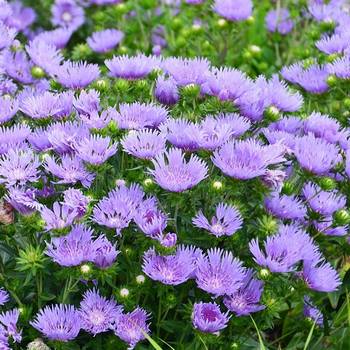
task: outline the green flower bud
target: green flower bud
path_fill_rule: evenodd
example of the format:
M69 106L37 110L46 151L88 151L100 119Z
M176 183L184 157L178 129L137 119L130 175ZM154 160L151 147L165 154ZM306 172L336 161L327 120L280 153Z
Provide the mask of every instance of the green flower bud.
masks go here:
M187 40L184 37L180 36L176 39L175 44L176 48L182 48L187 44Z
M223 189L223 183L220 181L215 181L212 183L212 187L216 190L218 191Z
M121 288L119 292L120 297L124 299L128 298L130 294L130 293L129 289L125 288Z
M246 23L250 24L250 25L255 23L255 17L253 16L249 16L246 21Z
M108 90L109 86L109 82L105 79L99 79L94 83L94 87L97 88L95 89L101 92L104 91Z
M115 13L119 15L122 15L128 12L129 11L129 7L124 3L121 3L117 4L114 8Z
M136 83L136 89L140 92L144 92L149 91L149 86L146 80L138 80Z
M174 29L180 29L178 28L182 27L182 22L180 18L176 17L175 17L170 24L173 30Z
M285 182L284 183L282 188L282 192L287 195L292 195L294 191L294 186L291 182L287 181Z
M141 275L136 276L136 283L140 285L145 283L146 278L145 277L145 276L141 274Z
M219 20L218 18L217 25L220 29L221 28L227 27L228 23L224 18L220 18Z
M198 85L194 84L190 84L186 86L182 89L182 92L185 97L192 98L197 98L199 95L200 91L200 87Z
M261 232L266 234L270 234L276 232L278 225L276 220L274 217L266 215L264 215L260 220L260 218L256 221L258 221L258 227Z
M84 275L89 274L91 272L91 268L88 264L84 264L80 266L80 272Z
M339 226L342 226L346 225L350 223L350 215L349 211L345 209L342 209L334 213L333 217L335 224Z
M280 112L278 108L274 106L270 106L265 112L266 117L271 121L276 121L280 119Z
M251 45L248 47L248 51L251 53L252 57L260 57L262 52L261 47L256 45Z
M271 273L268 269L264 268L260 269L260 270L258 274L259 278L264 279L262 280L267 280L271 277Z
M146 178L143 182L143 183L145 187L149 187L153 185L154 183L153 179L149 178Z
M326 61L330 63L336 60L339 56L339 54L333 53L335 54L331 54L326 57Z
M33 66L31 70L31 73L34 78L39 79L43 78L45 76L45 72L44 71L41 67L35 66Z
M343 101L343 103L346 108L350 108L350 98L345 98Z
M120 47L119 45L118 51L121 55L129 53L128 52L128 48L125 46L121 45Z
M337 182L332 178L328 177L324 177L320 179L319 184L320 186L323 190L328 191L335 189L337 185Z
M328 76L328 77L326 81L329 86L333 86L336 85L338 79L337 78L335 75L332 75Z
M168 306L169 307L171 308L176 306L177 302L177 299L175 294L171 293L167 294L166 298L166 302Z
M125 93L126 92L129 90L129 86L130 86L128 81L123 79L118 79L114 84L113 88L116 90L116 91Z
M73 60L80 60L85 59L91 55L92 53L91 49L90 48L87 44L77 44L73 49L72 56Z
M16 270L23 272L27 271L31 273L34 277L39 270L43 270L45 267L45 261L47 260L43 250L40 246L35 247L30 245L24 249L19 251L19 256L16 260L17 265Z

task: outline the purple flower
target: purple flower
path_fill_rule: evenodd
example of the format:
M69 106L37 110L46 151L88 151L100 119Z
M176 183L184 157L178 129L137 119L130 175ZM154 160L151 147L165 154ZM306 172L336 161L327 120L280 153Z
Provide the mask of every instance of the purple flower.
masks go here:
M17 100L7 96L0 96L0 124L4 123L12 119L18 111L19 105Z
M331 292L336 291L341 284L341 281L338 273L329 263L324 261L321 257L318 261L305 261L303 269L302 276L306 284L310 289L321 292Z
M207 72L209 71L209 61L204 58L195 58L193 59L177 57L172 57L165 59L162 63L162 69L174 79L178 86L186 86L191 84L195 84L199 85L205 82Z
M30 150L26 150L10 149L7 154L0 157L0 183L4 183L8 186L12 186L18 184L23 185L29 182L36 182L39 178L39 171L38 169L40 165L39 158Z
M97 64L91 64L81 61L80 62L66 61L56 70L55 75L56 80L66 88L77 89L81 89L86 87L99 77L100 73L99 68Z
M63 205L57 202L53 202L53 209L51 210L45 206L40 207L40 213L42 218L45 223L45 228L47 231L57 229L61 229L70 226L73 222L78 216L78 212L75 209L73 210L69 207L63 204Z
M59 67L59 66L63 60L63 57L59 50L57 50L55 46L47 43L39 38L33 40L26 46L26 50L31 59L35 65L40 67L49 74L54 73Z
M173 148L151 160L154 166L154 170L150 170L150 172L154 177L158 185L164 189L173 192L182 192L191 188L196 185L208 176L208 169L206 163L196 156L192 154L187 163L184 154L178 149Z
M154 90L154 95L157 100L161 103L167 105L173 105L177 103L179 101L180 97L177 84L176 84L175 80L171 77L167 78L167 79L163 76L159 76L156 82L156 84Z
M87 38L87 42L89 46L94 52L101 53L105 53L112 50L113 48L119 44L124 37L124 33L118 30L114 29L107 29L101 31L95 32L90 36L92 37Z
M56 183L65 184L74 184L80 181L83 186L87 188L91 186L92 181L94 180L95 174L87 171L84 165L82 160L76 156L64 155L61 158L61 163L58 163L54 157L48 156L45 159L45 165L44 163L45 170L56 176L60 180Z
M111 121L113 114L114 116L117 112L111 107L107 108L109 109L103 111L100 113L96 111L94 111L88 114L81 114L77 117L89 128L98 129L102 129L106 127L109 123Z
M284 161L283 156L286 150L281 144L270 145L268 146L263 146L254 139L248 139L241 141L236 141L228 142L216 151L214 153L212 159L213 163L224 173L229 176L238 179L247 180L259 176L264 175L269 165L276 164Z
M14 95L17 90L17 85L10 79L3 77L1 77L0 80L0 95L4 95L6 94L10 95Z
M215 0L214 2L213 9L217 14L231 21L242 21L248 19L252 14L253 8L253 4L251 0Z
M276 169L272 170L267 170L263 176L262 179L263 183L271 189L279 192L282 188L285 180L287 176L287 173L283 170Z
M95 257L93 261L96 266L101 269L105 269L113 265L119 253L116 248L116 245L114 245L109 241L108 241L106 237L102 235L103 236L100 236L95 240L93 244L96 250Z
M79 97L75 98L73 102L74 107L80 115L89 115L100 111L100 94L97 90L92 89L87 91L86 90L82 90L79 95Z
M0 322L2 326L3 326L2 331L4 331L7 338L12 338L14 342L20 343L22 339L22 331L17 329L17 325L18 319L20 314L18 309L12 309L12 310L4 312L0 314Z
M215 296L227 295L231 295L236 292L241 285L244 278L244 269L241 262L236 258L234 258L231 252L216 248L208 250L205 256L202 252L197 259L196 278L197 287Z
M15 29L7 27L4 23L0 21L0 51L11 46L17 33Z
M342 161L342 157L340 156L338 147L336 145L329 143L323 139L317 138L312 134L310 134L297 138L294 153L301 167L317 175L321 175L325 174L329 171L338 163Z
M168 112L166 108L158 106L152 103L144 103L134 102L136 103L129 104L123 103L119 105L119 112L117 112L111 117L117 122L119 129L142 129L146 127L158 127L162 123L168 118Z
M157 254L154 248L150 248L147 252L144 253L143 260L142 269L145 274L155 281L159 281L164 284L171 285L178 285L185 282L189 279L193 277L193 274L196 268L196 259L200 252L198 249L191 246L179 246L174 255L170 255L162 256Z
M325 216L319 221L314 221L313 224L317 231L325 235L330 236L344 236L348 234L349 225L343 226L335 226L333 223L333 217L331 216Z
M163 247L170 248L174 247L175 246L177 241L177 237L176 233L168 233L161 237L160 239L160 243Z
M70 39L73 31L67 28L56 28L56 29L48 31L44 31L40 33L36 36L36 39L39 40L46 42L48 45L52 45L56 47L57 49L61 49L65 47Z
M87 210L87 207L90 201L90 199L84 195L80 189L69 188L63 192L64 200L62 204L76 211L79 217L80 217L84 216Z
M129 345L128 349L131 350L135 347L138 342L145 339L145 333L150 333L148 321L149 315L143 308L137 307L133 312L127 313L122 313L118 319L115 326L115 333L118 337Z
M329 55L333 54L338 53L340 54L345 52L350 46L349 42L350 38L350 32L346 32L338 34L334 34L330 36L326 35L316 42L315 45L319 50Z
M108 137L102 137L98 135L90 135L90 137L82 139L76 146L77 156L84 161L90 164L96 165L100 165L104 163L107 159L111 157L116 153L117 149L117 144L111 144L111 139Z
M330 74L334 74L336 76L341 79L350 79L350 56L346 54L346 56L338 58L330 64L328 65Z
M293 20L290 18L290 14L288 9L286 8L279 8L276 10L270 10L266 16L265 21L267 29L271 32L277 32L283 35L285 35L292 31L294 24Z
M4 54L3 59L3 63L4 69L7 75L13 79L23 84L31 84L34 80L32 76L31 71L32 66L26 55L24 51L18 50L14 52L8 50Z
M280 195L278 193L274 193L265 199L265 205L268 211L274 215L281 219L302 220L306 217L307 213L306 208L304 204L301 200L294 196Z
M50 243L47 243L46 255L50 257L57 263L62 266L77 266L84 262L93 261L96 255L96 248L92 238L93 234L93 230L83 225L75 225L68 235L55 238L52 238Z
M269 129L273 131L282 131L287 133L299 135L303 129L304 125L304 120L298 117L284 117L282 118L276 122L274 122L269 125Z
M145 159L149 159L153 158L161 153L165 151L165 146L166 140L164 135L155 130L147 129L144 129L136 131L132 130L122 139L121 143L124 151L138 158Z
M36 14L34 10L30 7L24 7L24 5L19 1L14 1L10 3L11 7L11 15L6 19L6 23L9 27L13 27L19 31L23 31L33 23L36 19Z
M10 4L7 0L0 0L0 20L2 21L6 21L13 13L13 11Z
M29 323L39 331L45 336L51 340L54 340L66 342L75 339L79 333L81 327L81 323L80 316L77 310L71 305L57 304L55 305L47 306L39 311L36 315L36 318Z
M85 18L84 17L84 12L83 8L79 6L75 0L55 0L55 1L51 8L51 13L52 15L51 20L52 24L58 26L68 28L73 31L80 27L84 22Z
M113 329L113 325L118 319L121 315L123 307L117 305L115 301L111 299L108 299L100 295L98 291L94 289L95 290L89 290L84 293L83 299L80 304L79 313L81 321L81 328L90 333L94 335Z
M331 192L322 191L319 187L314 184L309 182L304 186L303 190L303 194L307 203L311 208L313 210L323 215L327 216L331 215L338 210L342 209L346 204L346 197L340 194L336 191L329 191Z
M138 206L142 201L144 194L138 185L131 185L130 188L122 186L110 192L107 197L105 197L99 201L93 210L93 221L101 225L116 229L116 233L119 235L122 229L127 227L133 218Z
M224 313L221 312L219 305L213 302L211 303L205 303L202 302L193 304L192 319L192 323L195 328L203 332L208 333L215 333L227 327L228 322L230 317L229 318L228 312Z
M0 140L1 138L0 147L0 155L7 154L10 150L17 149L22 149L26 150L27 146L24 143L30 134L31 132L30 128L26 125L22 124L18 124L11 127L0 127Z
M5 304L9 301L9 295L7 291L3 288L1 286L0 291L0 306L4 305Z
M105 60L105 64L109 70L111 76L124 79L131 80L135 80L144 78L154 70L158 68L160 62L158 58L154 56L146 56L143 54L139 54L136 56L129 56L125 55L119 56L115 56L110 60Z
M259 304L263 290L263 282L256 279L254 279L254 273L252 269L248 269L245 274L242 286L232 295L224 297L224 303L227 308L238 316L244 316L256 312L263 310L265 306Z
M261 266L267 267L271 272L290 272L295 270L297 263L303 260L308 260L317 261L320 256L318 249L313 240L308 234L298 227L294 225L282 225L276 235L267 237L266 241L264 242L265 254L260 248L258 239L252 240L249 245L250 250L254 257L255 262Z
M323 325L323 320L324 320L322 312L315 306L313 304L308 296L305 296L304 298L304 302L303 313L306 318L309 318L317 324L317 325L322 327Z
M8 188L8 194L4 197L7 202L16 210L23 215L30 215L36 211L40 209L41 205L35 200L35 190L31 189L26 189L22 187L15 186Z
M238 210L233 206L223 203L219 203L216 207L216 215L212 217L210 224L208 220L203 214L202 211L198 212L196 216L192 220L193 225L197 227L202 228L208 231L217 237L220 237L224 235L229 236L233 235L234 233L242 227L243 220Z

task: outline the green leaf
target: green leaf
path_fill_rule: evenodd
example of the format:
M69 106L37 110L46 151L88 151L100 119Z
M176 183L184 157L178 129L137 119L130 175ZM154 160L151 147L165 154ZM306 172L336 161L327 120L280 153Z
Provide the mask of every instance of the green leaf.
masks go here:
M307 338L303 349L306 350L307 350L308 347L311 341L313 333L315 328L316 322L317 321L316 319L313 323Z

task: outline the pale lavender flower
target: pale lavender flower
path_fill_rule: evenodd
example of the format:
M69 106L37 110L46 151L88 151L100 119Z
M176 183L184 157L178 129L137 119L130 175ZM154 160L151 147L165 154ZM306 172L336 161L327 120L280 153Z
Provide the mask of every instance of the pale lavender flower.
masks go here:
M144 309L138 307L132 312L126 313L122 313L118 319L115 325L115 333L118 337L129 345L128 350L133 350L137 343L145 339L145 333L150 333L148 321L149 315Z
M31 146L35 151L42 152L48 151L51 147L51 144L48 138L47 134L47 130L42 128L38 127L28 136L28 140Z
M267 267L270 271L282 273L294 271L297 265L300 261L307 260L317 261L320 257L319 251L312 238L308 234L298 227L294 225L281 225L277 235L269 236L264 243L265 253L259 248L259 240L257 239L252 240L249 245L250 250L253 255L255 262L261 266Z
M291 19L289 10L286 8L279 8L276 10L270 10L266 16L265 21L267 29L271 32L277 32L283 35L285 35L292 31L294 24L293 20Z
M57 304L55 305L47 306L39 311L36 315L35 319L29 323L39 331L50 340L55 340L65 342L75 339L78 335L81 328L81 323L80 316L77 310L71 305Z
M231 252L216 248L208 250L206 254L201 253L197 259L197 267L195 272L196 276L197 287L215 296L231 295L237 291L242 284L244 277L244 269L241 262L236 258L234 258Z
M177 237L176 233L168 233L159 239L161 240L159 241L162 246L167 248L171 248L175 246L177 241Z
M350 46L349 42L350 38L350 31L349 31L338 34L334 34L330 36L329 35L325 35L319 40L315 43L315 46L321 51L329 55L337 53L341 54L348 50Z
M222 172L231 177L244 180L253 178L259 176L264 175L269 165L276 164L284 161L285 160L283 156L286 150L285 147L279 144L263 146L254 139L248 139L241 141L235 141L226 143L213 154L212 161Z
M300 137L304 127L304 120L299 117L296 117L291 116L287 117L283 117L279 120L270 124L268 128L273 131L282 131L287 133L299 135L300 135Z
M22 339L22 331L18 329L17 324L19 316L20 313L18 309L12 309L12 310L4 312L0 314L0 322L2 326L3 324L3 329L7 338L12 338L13 342L20 343Z
M113 265L119 253L120 252L116 249L116 245L111 243L104 235L101 235L95 240L93 244L96 250L95 255L95 257L93 261L96 266L101 269L105 269Z
M32 189L21 187L15 186L8 188L8 192L4 198L13 208L23 215L30 215L36 211L40 209L41 205L36 201L36 191Z
M62 205L58 202L54 202L52 210L45 206L40 207L40 213L42 218L45 223L45 228L47 231L56 229L60 230L71 225L78 215L77 211L72 209L66 205Z
M253 4L251 0L215 0L213 6L213 10L219 15L231 21L242 21L248 19L252 14L253 8Z
M221 312L219 305L213 302L211 303L206 303L200 302L193 305L192 318L192 323L195 328L203 332L208 333L215 333L227 327L227 324L230 318L227 311L226 313Z
M295 196L279 195L278 193L274 193L265 199L264 203L267 210L272 214L281 219L299 220L303 220L307 215L307 211L306 207L302 201Z
M186 86L192 84L196 84L200 85L206 81L206 75L209 70L209 61L204 58L192 58L194 59L187 58L175 57L171 57L166 59L162 63L162 69L174 79L176 83L180 86Z
M0 127L0 155L5 154L11 150L16 149L27 149L25 142L30 134L31 132L30 128L24 124L19 124L9 127Z
M76 153L79 158L86 162L90 164L96 165L100 165L107 161L107 159L113 156L117 151L117 144L111 144L111 139L108 137L104 137L97 135L90 135L90 137L82 139L76 146Z
M316 229L319 232L325 235L330 236L344 236L348 234L349 226L335 226L333 222L333 218L330 214L329 216L325 216L320 219L320 221L314 221L313 224Z
M47 243L46 255L52 258L54 262L58 263L61 266L69 267L70 266L77 266L84 262L94 261L96 254L96 247L93 240L93 230L83 225L75 225L67 235L59 237L52 238L50 243Z
M13 13L13 11L10 5L7 0L0 0L0 21L6 21Z
M254 273L252 269L248 269L245 274L242 286L233 294L224 298L224 303L227 308L238 316L244 316L256 312L263 310L265 306L260 304L261 296L263 292L263 282L256 279L254 279Z
M6 94L10 95L14 95L17 90L17 86L11 79L4 77L0 77L0 95L6 95ZM1 71L1 67L0 69Z
M189 279L193 277L193 274L196 268L196 259L200 252L197 248L190 246L179 246L175 253L176 254L163 256L157 254L154 248L150 248L147 252L144 253L143 260L142 269L145 274L155 281L159 281L164 284L171 285L178 285L185 282Z
M87 211L87 208L90 201L90 198L84 195L80 189L69 188L63 192L64 199L62 203L64 205L68 207L77 212L78 217L80 217L84 216Z
M54 157L48 156L46 157L44 166L46 171L48 171L59 179L56 183L65 184L74 184L80 181L82 185L87 188L91 186L91 184L96 175L86 170L82 160L76 156L62 155L60 164Z
M229 113L227 114L220 114L216 116L217 123L227 128L230 132L230 136L236 138L237 136L237 138L241 136L250 128L251 124L251 123L247 118L243 117L236 113Z
M135 102L130 104L125 103L119 104L119 111L112 115L112 118L116 121L119 128L122 129L142 129L146 127L152 127L156 128L168 118L168 111L165 107L158 106L152 103L143 103Z
M154 90L154 95L157 100L161 103L167 105L173 105L177 103L179 101L180 97L178 87L175 81L172 77L166 78L163 76L159 76L156 82L156 84Z
M7 50L3 57L3 67L7 75L13 79L23 84L30 84L34 82L31 72L32 65L28 59L24 51L18 50L14 52Z
M52 24L58 26L71 29L69 30L75 30L81 26L84 22L85 18L84 17L84 12L83 8L79 6L75 0L55 0L55 1L51 8L51 13L52 15L51 20Z
M67 28L56 28L56 29L48 31L44 31L40 33L36 36L36 39L39 40L46 42L48 45L52 45L56 47L57 49L61 49L65 47L69 41L71 37L72 33L72 30Z
M9 301L9 295L7 291L3 288L1 286L0 291L0 306L1 306L5 304Z
M121 78L129 80L135 80L144 78L154 70L158 68L160 61L158 57L152 56L147 56L143 54L139 54L135 56L129 56L125 55L119 56L115 56L110 60L106 60L105 63L110 72L110 75L114 77Z
M90 64L82 61L78 62L69 61L65 61L55 72L55 79L66 88L77 89L81 89L86 87L99 77L100 73L99 68L97 64Z
M136 131L132 130L121 140L121 142L124 151L138 158L145 159L149 159L153 158L161 153L165 151L165 146L166 140L164 135L155 130L147 129L144 129Z
M219 203L216 207L216 214L212 217L210 223L201 210L200 210L192 220L193 225L197 227L202 228L208 231L217 237L226 236L230 236L237 232L242 226L243 222L242 216L239 212L236 207L223 203Z
M26 184L28 182L36 182L39 178L39 170L40 162L38 156L33 153L33 151L29 150L10 149L7 154L0 156L0 183L4 183L7 186L12 186L17 184L22 185Z
M334 74L338 78L347 80L350 79L350 57L349 55L345 55L345 56L338 58L330 64L328 65L330 74Z
M304 317L309 318L313 321L315 322L315 324L322 327L323 325L324 318L322 312L312 303L310 298L307 296L304 297L304 302L303 313Z
M15 29L7 27L4 23L0 21L0 51L11 46L17 33Z
M265 173L262 178L263 183L267 186L273 190L278 192L282 189L284 182L284 181L287 177L287 173L285 171L277 169L271 170L268 169Z
M164 189L173 192L182 192L191 188L196 185L208 176L208 169L206 163L196 156L192 154L187 163L185 157L181 150L173 148L152 160L154 167L150 172L154 177L158 185Z
M92 128L95 129L102 129L106 127L110 122L112 120L112 116L113 116L117 113L114 108L110 107L100 113L96 111L92 111L91 113L87 114L79 114L78 118L90 129Z
M13 118L17 112L19 108L19 105L17 100L10 97L4 96L0 96L0 124L7 122Z
M83 299L80 303L80 307L78 311L80 316L81 322L81 328L90 333L94 335L113 329L113 324L118 321L118 319L121 315L123 309L122 306L118 306L113 299L108 299L100 295L97 290L93 289L94 290L89 290L84 293Z
M86 90L82 90L79 95L79 97L76 97L73 102L74 107L80 115L89 115L100 111L100 94L97 90L92 89L87 91Z
M294 153L301 167L317 175L321 175L325 174L331 170L336 164L342 161L342 158L339 153L339 149L336 145L329 143L323 139L317 138L311 132L310 134L297 138Z
M114 29L105 29L105 30L94 32L91 36L87 38L87 43L91 49L95 52L100 53L105 53L110 51L119 44L124 37L124 33L118 30Z

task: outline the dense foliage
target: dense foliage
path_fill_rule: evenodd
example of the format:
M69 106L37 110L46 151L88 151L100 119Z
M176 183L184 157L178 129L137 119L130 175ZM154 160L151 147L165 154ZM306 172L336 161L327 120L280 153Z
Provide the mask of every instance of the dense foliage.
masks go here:
M349 84L350 74L350 4L344 0L37 0L0 1L0 349L187 349L350 349L350 239L349 234L350 168Z

